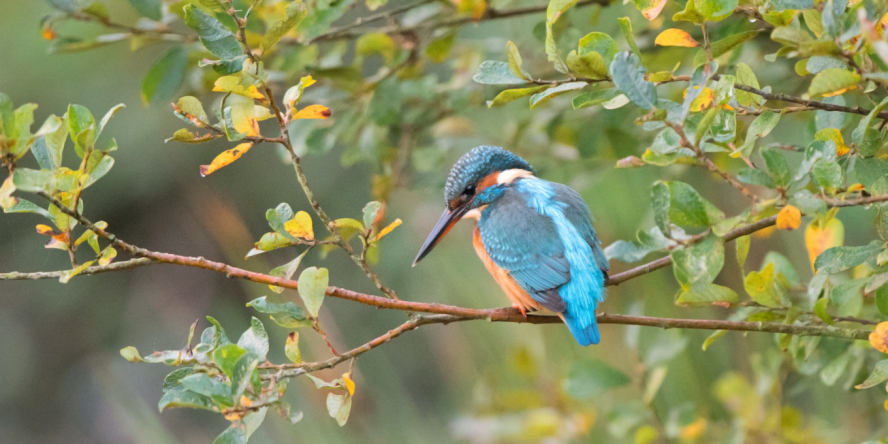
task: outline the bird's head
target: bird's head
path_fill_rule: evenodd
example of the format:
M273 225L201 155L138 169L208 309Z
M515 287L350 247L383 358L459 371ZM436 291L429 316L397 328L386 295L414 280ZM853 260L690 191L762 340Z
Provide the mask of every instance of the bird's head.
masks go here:
M479 217L482 208L494 201L516 178L533 175L533 168L522 158L500 147L486 146L478 146L462 156L451 169L445 187L444 195L447 208L415 258L414 265L426 256L458 221L465 217Z

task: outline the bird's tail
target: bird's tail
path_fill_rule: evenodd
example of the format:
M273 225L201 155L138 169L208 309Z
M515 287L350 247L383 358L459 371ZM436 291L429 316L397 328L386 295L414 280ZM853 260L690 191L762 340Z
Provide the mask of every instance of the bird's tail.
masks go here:
M598 344L600 341L600 334L594 312L589 315L585 315L573 313L569 310L563 313L559 313L559 315L567 326L570 332L581 346L587 346L593 344Z

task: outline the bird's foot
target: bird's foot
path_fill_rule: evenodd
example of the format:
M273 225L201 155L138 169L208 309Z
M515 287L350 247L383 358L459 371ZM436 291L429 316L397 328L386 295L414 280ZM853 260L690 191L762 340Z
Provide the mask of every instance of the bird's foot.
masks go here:
M527 316L525 307L523 305L516 303L512 303L513 307L519 310L522 314L522 316L526 318Z

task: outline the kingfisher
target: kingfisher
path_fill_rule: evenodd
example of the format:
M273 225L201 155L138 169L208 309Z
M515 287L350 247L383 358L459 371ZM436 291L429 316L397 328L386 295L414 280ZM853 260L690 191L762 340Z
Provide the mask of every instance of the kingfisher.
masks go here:
M594 312L605 296L604 283L608 276L609 265L593 227L591 210L579 194L568 186L537 178L531 165L522 158L503 148L491 146L478 146L462 156L451 169L444 190L446 209L417 255L414 266L438 244L457 222L463 219L474 219L473 246L486 268L516 308L524 314L544 308L558 314L581 346L600 343L600 336Z

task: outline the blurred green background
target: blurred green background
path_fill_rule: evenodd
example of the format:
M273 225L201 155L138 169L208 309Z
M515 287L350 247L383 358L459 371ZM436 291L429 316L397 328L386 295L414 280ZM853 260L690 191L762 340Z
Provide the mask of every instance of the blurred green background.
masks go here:
M729 333L703 352L700 345L710 332L684 332L603 325L601 345L580 349L564 327L469 322L422 327L358 359L354 404L348 425L341 428L327 415L323 393L302 377L291 384L289 399L306 417L294 427L271 414L250 443L291 442L420 443L453 442L636 442L648 427L678 436L677 442L785 442L776 429L795 432L793 442L862 442L886 431L880 393L849 390L856 373L846 374L829 388L815 372L804 376L783 361L772 335ZM219 415L186 409L156 412L166 366L129 364L117 352L130 344L144 351L182 348L191 322L208 314L218 318L234 338L250 325L247 301L270 293L267 287L196 269L159 265L124 272L78 277L65 286L53 280L0 282L0 441L12 443L209 443L227 424ZM197 171L228 144L189 146L162 143L181 125L168 105L144 106L139 93L144 72L165 52L162 46L130 52L124 43L81 54L48 55L38 22L51 8L39 1L4 1L0 7L0 88L18 104L37 102L36 122L64 111L68 103L84 104L98 116L121 101L127 105L106 130L120 145L114 170L86 194L86 217L108 221L110 230L131 243L154 250L205 257L264 272L294 257L292 251L278 251L247 260L242 257L267 228L264 211L286 201L296 210L310 210L291 170L271 146L259 146L238 162L203 179ZM443 207L442 188L449 166L465 151L478 144L502 145L528 158L544 178L566 183L579 190L597 216L596 228L605 245L653 225L648 195L654 180L679 178L697 186L703 195L731 215L745 208L733 189L690 167L613 169L615 159L642 152L652 138L633 123L635 109L563 111L568 100L556 99L551 107L532 111L518 104L498 108L472 107L436 127L434 148L440 161L428 169L416 158L406 185L393 191L386 218L405 220L382 244L378 272L405 299L483 308L508 305L470 246L471 223L464 222L416 269L409 265ZM371 173L363 164L341 167L342 145L331 152L305 158L306 171L318 198L332 217L357 217L370 196ZM672 303L677 287L668 268L611 288L603 312L725 319L732 310L680 308ZM68 269L66 254L41 248L45 238L34 231L38 215L0 215L0 272ZM332 342L342 351L363 343L402 323L405 315L329 298L320 314ZM505 40L513 40L525 51L526 66L546 61L540 43L530 30L544 18L540 15L469 26L461 31L456 45L502 60ZM748 267L757 268L767 250L780 251L790 259L805 282L811 272L800 230L753 239ZM639 17L632 4L577 9L570 14L577 29L617 34L615 17ZM303 263L330 268L332 285L373 293L375 289L347 257L336 251L322 261L314 251ZM789 93L804 91L787 64L753 65L762 83ZM850 246L873 239L870 214L851 208L841 212ZM813 138L804 115L791 115L768 140L791 143ZM318 337L308 332L302 335L305 360L325 360L329 352ZM716 283L740 290L742 279L730 247L726 266ZM282 362L286 331L266 321L271 338L271 361ZM108 2L114 16L131 23L137 17L125 2ZM667 50L654 54L648 63L670 70L677 58ZM665 379L648 406L644 402L646 385L658 375ZM823 339L821 365L846 342ZM467 83L473 94L492 99L495 89ZM756 40L747 51L773 52L773 42ZM640 47L651 48L654 32L639 37ZM368 14L361 5L341 22ZM321 372L327 380L339 376L344 369ZM624 376L599 377L617 368ZM615 272L630 267L613 262ZM449 71L430 66L446 78Z

